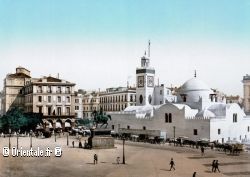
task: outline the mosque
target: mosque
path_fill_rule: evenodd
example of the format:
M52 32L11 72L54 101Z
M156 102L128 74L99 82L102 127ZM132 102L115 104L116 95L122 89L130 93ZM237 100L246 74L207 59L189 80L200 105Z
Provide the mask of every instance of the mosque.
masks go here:
M126 133L132 136L137 136L142 135L152 137L158 136L165 139L170 138L185 137L191 140L199 140L216 141L221 143L232 142L230 141L242 142L249 141L250 137L250 117L246 115L239 105L235 103L226 103L225 98L220 98L213 90L197 77L195 72L194 77L185 82L178 90L176 95L171 95L171 92L166 92L169 94L164 94L164 87L155 86L155 69L150 66L150 55L141 57L141 67L136 69L136 80L137 84L136 89L136 106L129 106L123 111L110 113L113 119L109 122L109 126L115 133Z

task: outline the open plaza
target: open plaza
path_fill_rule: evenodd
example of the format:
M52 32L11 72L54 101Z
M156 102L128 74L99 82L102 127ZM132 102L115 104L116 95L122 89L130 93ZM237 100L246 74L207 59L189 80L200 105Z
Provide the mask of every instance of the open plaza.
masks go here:
M115 140L115 148L109 149L87 149L79 148L79 140L74 136L70 136L68 140L69 144L67 147L67 135L56 136L56 143L54 136L44 139L32 137L32 148L43 150L45 153L48 147L52 152L50 157L11 157L3 157L3 148L9 146L9 137L0 137L0 144L1 153L0 158L0 176L13 177L27 177L31 176L42 177L67 177L71 176L94 177L163 177L167 176L184 177L191 177L195 171L197 177L220 177L225 176L242 177L246 177L250 175L250 156L249 152L242 152L236 156L230 155L216 150L206 149L202 157L200 149L188 147L183 147L166 144L152 144L139 142L125 141L125 164L122 164L123 158L123 146L121 140ZM30 149L31 137L19 137L18 142L19 148L26 149ZM211 173L211 164L214 159L218 160L220 172ZM10 137L11 147L17 147L17 137ZM60 147L62 151L61 157L56 157L54 152L56 147ZM169 171L171 157L174 161L176 170ZM96 153L98 157L98 163L94 166L93 157ZM83 137L80 141L84 142L87 137ZM120 164L117 163L117 157L120 157ZM74 148L71 146L74 140Z

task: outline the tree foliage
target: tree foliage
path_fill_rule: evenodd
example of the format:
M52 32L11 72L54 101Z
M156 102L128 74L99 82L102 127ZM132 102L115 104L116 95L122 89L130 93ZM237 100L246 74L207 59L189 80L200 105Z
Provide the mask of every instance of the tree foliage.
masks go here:
M19 130L24 131L35 130L35 129L37 125L38 124L42 123L42 114L36 113L24 113L23 110L17 107L13 107L15 108L10 109L7 113L0 118L0 129L5 132L7 133L9 130L10 129L13 131L17 131Z

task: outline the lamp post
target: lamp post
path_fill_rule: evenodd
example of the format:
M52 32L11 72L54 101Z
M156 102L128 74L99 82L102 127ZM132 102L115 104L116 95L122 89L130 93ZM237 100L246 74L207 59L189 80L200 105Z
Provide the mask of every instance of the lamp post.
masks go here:
M69 138L69 132L67 132L67 147L69 145L69 141L68 136Z
M31 129L30 131L30 148L32 148L32 135L33 131Z
M175 145L175 128L177 127L173 126L173 129L174 133L173 131L174 135L174 147Z
M18 138L19 132L17 132L17 150L18 148Z
M11 129L9 129L9 150L11 148L11 144L10 140L11 134Z
M123 164L125 164L125 151L124 147L125 143L125 137L123 137L122 141L123 139Z
M56 131L54 131L55 141L56 143Z

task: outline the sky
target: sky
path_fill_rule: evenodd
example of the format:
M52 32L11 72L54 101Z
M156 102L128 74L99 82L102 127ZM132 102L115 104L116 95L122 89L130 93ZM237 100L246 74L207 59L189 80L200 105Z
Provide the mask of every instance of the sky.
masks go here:
M32 77L55 76L59 73L60 78L76 83L77 89L96 90L111 87L126 86L128 80L132 87L135 83L135 69L140 66L140 59L147 48L149 39L151 43L151 65L156 71L156 79L168 86L180 86L186 81L194 76L194 70L197 70L197 77L207 83L211 88L215 88L229 95L242 95L243 87L241 82L244 75L250 74L250 0L244 0L135 0L15 0L0 0L0 80L0 88L3 88L3 80L7 73L14 73L16 67L22 66L30 70Z

